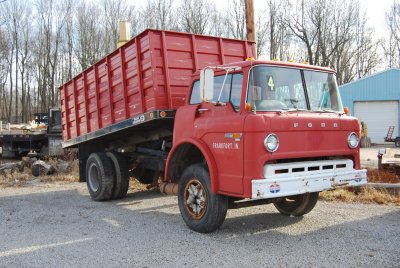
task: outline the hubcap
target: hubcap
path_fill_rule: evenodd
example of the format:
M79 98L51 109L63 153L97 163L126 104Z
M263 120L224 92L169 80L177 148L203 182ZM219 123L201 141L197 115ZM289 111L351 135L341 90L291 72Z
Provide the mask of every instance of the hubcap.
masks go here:
M185 206L192 218L197 219L201 219L204 215L206 211L207 207L207 196L204 188L202 184L196 179L191 179L186 185L184 194Z
M95 192L99 189L99 184L100 186L99 179L99 173L97 167L94 163L92 163L89 168L88 177L89 186L92 191Z

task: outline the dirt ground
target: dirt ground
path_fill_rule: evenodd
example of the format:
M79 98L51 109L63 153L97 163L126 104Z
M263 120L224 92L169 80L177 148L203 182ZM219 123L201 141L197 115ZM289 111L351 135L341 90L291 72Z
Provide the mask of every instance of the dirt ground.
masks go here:
M154 191L130 191L125 199L106 202L94 202L89 197L84 183L63 183L53 182L18 188L12 186L0 190L0 267L217 267L247 267L251 266L268 267L397 267L400 262L399 250L400 246L400 210L397 206L372 204L368 205L320 201L312 212L302 217L288 217L279 214L272 204L228 211L227 217L220 229L211 234L199 234L188 229L181 218L176 196L164 196Z

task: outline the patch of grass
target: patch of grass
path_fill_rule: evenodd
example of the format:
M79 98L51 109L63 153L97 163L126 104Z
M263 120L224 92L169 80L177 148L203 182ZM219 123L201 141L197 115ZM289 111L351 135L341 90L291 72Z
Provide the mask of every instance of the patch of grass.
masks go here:
M131 178L129 182L129 192L134 192L147 191L148 189L148 185L144 184L143 184L137 180L133 178Z
M326 201L338 201L356 203L365 203L388 204L392 204L400 206L400 196L388 193L385 189L377 189L370 187L364 187L358 192L352 192L345 188L336 189L332 191L326 191L320 193L320 199Z
M79 163L77 159L68 162L70 163L70 167L69 171L65 173L61 172L49 175L43 175L38 177L34 177L30 168L25 167L23 171L13 171L0 176L0 187L21 187L25 186L30 182L34 181L47 182L79 182ZM51 164L55 165L56 160L48 160Z
M30 172L30 169L26 168L21 172L19 171L14 171L0 175L0 187L20 187L26 184L27 181L31 180L32 176Z

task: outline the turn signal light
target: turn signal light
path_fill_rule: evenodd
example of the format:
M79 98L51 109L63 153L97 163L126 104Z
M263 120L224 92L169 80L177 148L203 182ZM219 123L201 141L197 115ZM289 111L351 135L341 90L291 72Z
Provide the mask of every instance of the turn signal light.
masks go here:
M242 135L242 133L233 133L233 138L236 139L241 139Z
M349 108L348 107L344 107L344 112L345 114L349 114Z
M252 104L248 102L247 102L245 106L246 111L251 112L252 110Z

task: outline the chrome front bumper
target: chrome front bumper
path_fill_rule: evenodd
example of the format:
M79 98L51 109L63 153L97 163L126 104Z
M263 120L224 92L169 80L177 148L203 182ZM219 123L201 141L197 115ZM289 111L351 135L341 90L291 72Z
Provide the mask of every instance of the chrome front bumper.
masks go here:
M353 169L353 161L346 159L339 159L335 160L311 161L264 165L264 179L252 179L252 198L256 199L265 198L273 198L289 196L301 194L309 192L318 192L328 190L343 186L358 186L367 184L367 173L366 169L358 170Z

